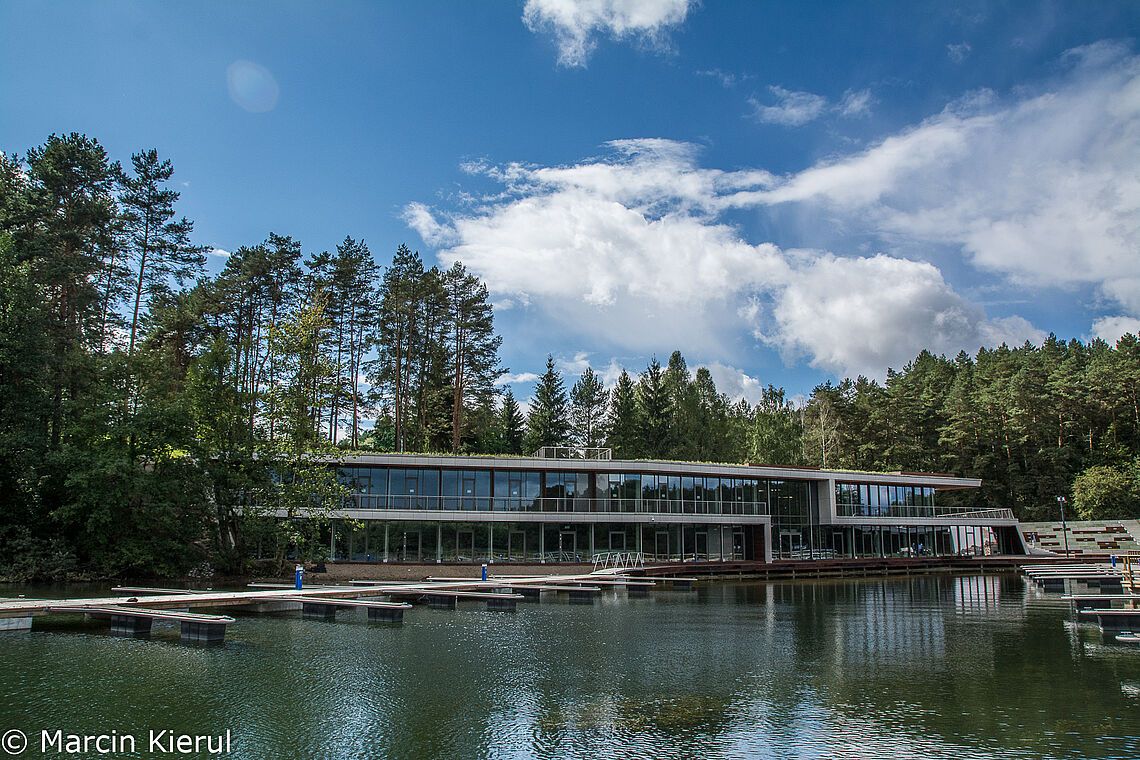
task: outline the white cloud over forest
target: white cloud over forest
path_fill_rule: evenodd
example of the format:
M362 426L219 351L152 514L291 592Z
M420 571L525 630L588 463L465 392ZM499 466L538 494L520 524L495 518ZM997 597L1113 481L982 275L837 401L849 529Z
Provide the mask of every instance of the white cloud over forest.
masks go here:
M499 190L462 211L441 212L416 203L405 208L405 218L438 252L444 264L459 258L486 280L497 300L518 304L564 334L580 334L591 344L646 354L679 348L686 354L731 365L743 335L779 350L789 362L801 359L834 373L882 375L885 366L900 366L922 348L948 352L1042 337L1041 331L1019 315L992 316L958 290L922 251L957 251L968 267L1016 287L1031 289L1090 285L1127 320L1140 316L1140 72L1140 62L1119 45L1100 44L1069 52L1054 81L1007 96L978 92L859 151L832 157L782 177L757 168L724 170L702 166L698 147L662 139L615 140L603 155L563 166L470 164L465 169L499 184ZM746 238L728 215L743 210L764 215L775 207L796 207L799 216L877 239L870 255L850 251L796 250Z

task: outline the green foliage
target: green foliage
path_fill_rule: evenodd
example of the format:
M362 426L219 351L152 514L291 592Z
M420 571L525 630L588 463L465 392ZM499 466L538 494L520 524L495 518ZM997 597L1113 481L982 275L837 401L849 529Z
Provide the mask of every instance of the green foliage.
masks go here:
M1114 518L1134 518L1140 516L1140 482L1137 478L1137 466L1133 466L1130 472L1125 472L1115 467L1098 465L1084 470L1073 482L1073 503L1078 515L1085 520L1100 520Z

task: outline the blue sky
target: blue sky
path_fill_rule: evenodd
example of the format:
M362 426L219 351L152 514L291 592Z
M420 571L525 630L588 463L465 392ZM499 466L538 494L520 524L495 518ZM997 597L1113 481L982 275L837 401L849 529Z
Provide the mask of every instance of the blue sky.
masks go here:
M609 377L681 348L691 365L710 365L722 390L754 398L764 383L803 393L824 379L900 366L924 346L946 353L1047 335L1110 338L1140 327L1140 3L935 2L819 3L522 0L493 3L260 2L226 3L27 2L1 2L0 150L22 152L56 131L95 135L119 160L150 146L174 161L183 212L196 222L195 240L226 252L275 232L299 238L307 253L331 248L346 235L365 239L382 264L401 241L444 265L459 257L491 286L516 395L527 396L548 352L572 375L588 364Z

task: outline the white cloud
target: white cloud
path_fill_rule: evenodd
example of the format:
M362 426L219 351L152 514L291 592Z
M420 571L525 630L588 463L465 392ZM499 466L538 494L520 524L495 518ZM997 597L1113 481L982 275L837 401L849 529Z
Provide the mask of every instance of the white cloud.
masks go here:
M718 362L713 362L696 366L694 370L703 367L708 369L718 391L726 395L733 401L738 401L742 398L753 404L760 400L763 390L760 380L737 368Z
M215 247L211 248L207 251L208 255L209 255L221 258L228 258L232 255L231 252L220 248Z
M1120 316L1100 317L1092 323L1092 334L1113 346L1126 332L1135 335L1140 335L1140 319L1134 317Z
M861 118L869 115L873 99L869 89L859 90L860 91L847 90L835 109L843 116L849 118Z
M591 367L589 359L589 353L585 352L577 352L572 359L559 358L555 360L556 369L565 376L576 377L580 376L584 373L586 369Z
M826 97L814 93L790 90L774 85L768 88L776 100L775 104L765 103L754 97L749 99L755 118L760 122L777 124L787 126L801 126L814 120L829 112L836 113L845 118L862 118L869 115L874 101L870 89L845 91L838 103L832 105Z
M409 203L402 212L402 219L421 236L424 241L431 245L441 245L447 242L448 228L438 223L425 205L420 203Z
M887 366L897 367L922 348L949 353L1007 342L1019 344L1027 338L1039 341L1045 335L1023 319L987 320L983 310L956 293L933 264L886 256L844 258L824 253L795 268L786 287L774 295L772 334L757 330L757 337L780 350L788 360L805 354L812 366L837 372L882 378Z
M1118 45L1102 43L1067 53L1064 73L1053 83L1004 102L992 93L975 93L916 126L891 136L862 153L822 163L784 179L777 187L737 198L737 203L793 203L852 230L866 231L897 244L946 245L960 249L976 267L1007 276L1015 284L1031 287L1092 285L1131 314L1140 314L1140 175L1135 168L1140 162L1140 60Z
M496 379L495 384L501 386L511 384L517 384L533 382L539 379L539 375L532 372L523 372L518 374L504 373Z
M527 0L523 12L524 23L533 32L543 32L553 34L559 50L558 63L567 67L584 67L597 42L597 37L604 35L616 40L631 39L651 47L660 48L667 46L667 34L669 30L682 24L689 12L696 5L695 0Z
M949 44L946 46L948 58L955 63L961 63L969 56L972 51L972 46L967 42L961 42L963 43Z
M776 99L776 104L768 104L751 97L749 101L753 108L754 115L760 122L791 126L800 126L814 120L823 114L827 106L827 99L822 96L807 92L788 90L773 84L768 90Z
M739 83L752 79L754 75L746 74L738 74L716 68L712 69L699 70L695 72L698 76L711 78L720 83L723 88L730 89L734 87Z
M941 350L974 349L994 336L995 324L953 290L933 265L885 256L845 259L822 251L784 250L770 243L752 244L720 217L725 210L767 203L775 189L771 175L757 170L721 171L699 167L694 146L657 139L613 142L611 155L568 166L483 168L482 173L503 183L505 189L472 211L439 222L426 208L410 216L441 239L455 241L438 253L444 265L459 259L486 281L497 298L507 297L529 305L528 318L542 319L561 335L584 335L594 347L613 346L645 355L677 349L708 358L729 356L741 334L753 334L790 357L806 354L813 365L837 372L860 372L881 376L888 364L898 366L926 347ZM589 356L581 353L559 365L577 375L589 362ZM616 379L621 367L612 362L610 374Z

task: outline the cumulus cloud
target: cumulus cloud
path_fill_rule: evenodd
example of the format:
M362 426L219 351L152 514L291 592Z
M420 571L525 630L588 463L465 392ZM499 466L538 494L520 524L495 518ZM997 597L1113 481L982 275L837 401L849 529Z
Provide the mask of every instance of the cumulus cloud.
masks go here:
M786 287L777 292L772 310L774 332L757 331L757 337L780 350L788 359L806 355L812 366L874 377L881 376L886 366L896 366L922 348L949 353L1008 342L1017 345L1026 339L1039 340L1045 335L1023 319L988 320L981 307L971 303L953 290L933 264L882 255L847 259L824 253L794 270ZM900 358L900 346L908 347Z
M228 258L232 255L231 252L221 248L213 247L207 251L208 255L209 255L221 258Z
M759 401L762 395L763 387L760 380L737 368L716 361L706 364L699 365L694 369L702 367L707 368L719 392L724 394L734 401L744 399L753 404Z
M607 36L615 40L632 40L656 48L667 47L667 32L683 23L691 8L696 4L694 0L527 0L523 12L523 21L531 31L553 34L558 48L558 64L567 67L584 67L600 36Z
M1067 53L1064 73L1055 82L1004 101L992 93L975 93L934 116L855 155L826 161L779 181L775 187L752 194L751 201L768 204L798 204L842 222L848 229L862 229L896 243L948 245L961 251L976 267L1007 276L1014 283L1031 287L1092 285L1131 314L1140 314L1140 175L1134 170L1140 160L1140 60L1117 44L1101 43Z
M1110 316L1099 318L1093 322L1092 327L1093 336L1101 339L1113 346L1125 334L1140 335L1140 318L1124 316Z
M607 155L572 165L483 167L481 173L502 183L503 189L473 210L441 221L426 206L409 211L406 217L448 244L438 255L445 265L459 259L486 281L497 297L530 304L531 316L548 320L562 333L586 335L593 346L605 344L646 354L677 348L696 356L728 356L738 336L752 334L790 357L805 355L812 364L832 371L881 375L888 364L900 364L924 347L943 349L975 348L985 342L991 326L983 311L956 294L933 265L885 256L847 259L821 251L785 250L771 243L750 243L722 217L727 210L762 205L780 188L768 172L747 169L728 171L700 167L696 148L688 144L652 139L611 142ZM568 373L578 374L590 360L581 353L559 364ZM621 368L610 363L614 379ZM749 386L739 379L742 396Z

